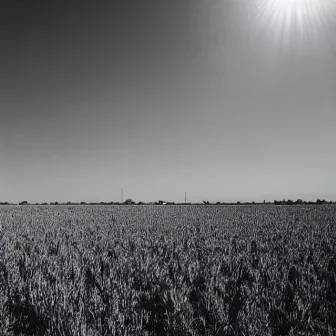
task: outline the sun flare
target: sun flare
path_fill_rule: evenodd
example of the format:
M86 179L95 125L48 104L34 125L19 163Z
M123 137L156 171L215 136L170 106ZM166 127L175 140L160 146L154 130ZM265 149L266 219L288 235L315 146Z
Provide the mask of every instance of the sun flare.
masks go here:
M268 9L273 12L275 16L278 21L286 20L297 21L302 24L305 22L305 24L315 24L319 21L323 19L323 11L324 10L322 1L314 0L273 0L269 2Z
M316 41L321 38L325 38L330 33L329 28L335 25L336 13L336 9L334 0L268 0L260 1L256 0L254 9L256 16L257 24L265 35L269 36L271 42L281 46L291 44L303 44L307 41Z

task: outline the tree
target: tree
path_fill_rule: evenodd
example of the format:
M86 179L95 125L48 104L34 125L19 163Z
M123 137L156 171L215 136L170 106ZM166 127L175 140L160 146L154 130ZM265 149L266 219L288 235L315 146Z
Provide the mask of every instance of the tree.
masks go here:
M135 203L132 199L128 199L123 203L126 205L134 205Z
M27 205L29 203L27 201L23 201L18 204L20 205Z

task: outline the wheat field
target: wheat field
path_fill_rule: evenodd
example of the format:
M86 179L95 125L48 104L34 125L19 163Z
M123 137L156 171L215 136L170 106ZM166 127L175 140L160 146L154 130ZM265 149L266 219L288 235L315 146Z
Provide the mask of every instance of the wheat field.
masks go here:
M262 206L80 206L0 206L1 243L0 278L0 335L6 335L231 335L336 335L336 205Z

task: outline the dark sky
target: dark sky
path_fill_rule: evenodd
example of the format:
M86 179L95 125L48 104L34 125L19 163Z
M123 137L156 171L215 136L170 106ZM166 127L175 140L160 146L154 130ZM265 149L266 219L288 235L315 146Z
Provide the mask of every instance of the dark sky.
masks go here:
M216 200L255 200L287 198L336 198L336 4L330 0L168 0L73 1L53 0L1 0L0 5L0 201L99 201L120 200L120 189L124 189L124 198L147 201L160 199L182 201L186 190L189 201Z

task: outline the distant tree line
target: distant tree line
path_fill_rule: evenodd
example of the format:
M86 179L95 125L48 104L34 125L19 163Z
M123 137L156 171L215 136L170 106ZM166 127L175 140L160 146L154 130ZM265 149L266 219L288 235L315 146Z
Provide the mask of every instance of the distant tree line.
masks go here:
M288 199L290 200L284 200L280 201L274 200L274 204L277 205L289 205L306 204L315 204L319 205L324 204L331 204L334 202L330 201L329 201L318 199L315 202L311 201L303 201L302 199L298 199L295 201Z
M27 201L22 201L17 204L22 205L169 205L231 205L291 205L314 204L318 205L329 204L335 204L336 202L318 199L315 201L303 201L302 199L298 199L294 201L290 199L276 200L272 202L266 202L265 200L262 202L243 202L239 201L233 202L211 202L205 200L201 203L170 202L161 200L152 202L141 202L143 201L136 202L131 199L127 199L126 201L122 202L71 202L69 201L65 203L58 202L30 203ZM17 205L16 203L0 202L0 205Z

